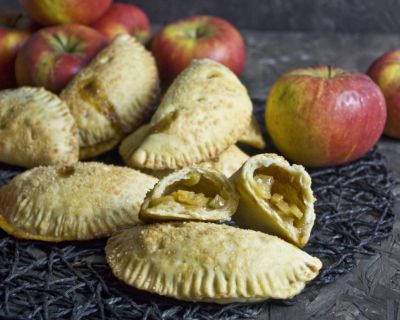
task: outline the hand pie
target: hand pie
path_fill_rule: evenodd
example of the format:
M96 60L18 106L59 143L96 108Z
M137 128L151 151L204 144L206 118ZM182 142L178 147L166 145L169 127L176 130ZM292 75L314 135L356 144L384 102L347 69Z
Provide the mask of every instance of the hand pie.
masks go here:
M41 165L71 165L78 161L79 148L78 143L78 135L75 122L65 103L52 93L40 88L20 87L22 88L0 91L0 162L16 165L28 168Z
M249 157L249 156L233 144L226 150L221 153L217 158L196 164L196 166L203 168L210 168L222 172L225 176L229 177L238 170ZM131 154L132 150L136 149L146 135L150 126L148 124L142 126L137 130L128 139L124 139L119 148L119 151L121 156L127 165L133 167L133 165L130 161L129 155ZM167 169L162 170L140 169L144 172L158 178L164 177L174 171Z
M221 173L211 169L206 169L195 167L189 167L174 172L160 180L146 197L142 205L139 216L141 220L193 220L216 221L230 220L232 215L236 211L239 199L234 187L226 177Z
M261 154L250 158L232 178L240 195L240 200L238 210L234 216L234 220L241 226L276 235L300 247L304 247L308 240L315 220L314 205L314 199L311 187L311 178L302 166L298 165L291 166L284 158L274 154Z
M8 184L0 188L0 227L7 232L18 238L57 242L71 240L86 240L108 236L120 229L140 223L138 216L139 210L147 191L153 187L157 179L146 175L132 169L92 162L78 163L69 167L38 167L28 171L16 177Z
M260 127L257 121L253 116L251 120L251 122L246 132L239 138L238 143L245 144L249 145L260 150L265 148L266 144L262 135Z
M250 230L245 230L225 225L200 222L178 223L165 223L137 226L115 235L108 240L106 247L106 258L115 276L135 288L183 300L220 303L245 302L255 302L271 298L278 299L291 298L302 291L305 284L316 277L322 265L320 261L294 246L274 236Z
M158 169L176 169L215 158L235 142L246 130L250 122L252 110L252 104L246 89L229 69L219 63L209 60L196 60L180 74L166 92L159 107L151 119L150 126L140 132L144 140L139 143L137 137L128 136L124 142L122 153L126 162L137 168Z
M152 104L158 92L158 75L154 59L146 49L132 37L128 35L121 35L116 38L92 60L90 64L79 72L61 93L61 98L66 101L77 123L79 130L79 141L81 150L80 157L82 159L98 155L113 148L123 136L135 130L141 123L150 110Z

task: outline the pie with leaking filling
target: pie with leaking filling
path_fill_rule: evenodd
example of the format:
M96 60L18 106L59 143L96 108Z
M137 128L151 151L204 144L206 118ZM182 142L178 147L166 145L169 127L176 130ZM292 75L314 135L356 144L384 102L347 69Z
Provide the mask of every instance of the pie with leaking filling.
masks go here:
M112 149L126 135L140 126L156 98L159 90L158 72L153 56L142 45L129 35L119 35L91 61L89 65L79 72L61 93L61 98L66 101L77 123L79 130L80 158L83 159L93 157Z

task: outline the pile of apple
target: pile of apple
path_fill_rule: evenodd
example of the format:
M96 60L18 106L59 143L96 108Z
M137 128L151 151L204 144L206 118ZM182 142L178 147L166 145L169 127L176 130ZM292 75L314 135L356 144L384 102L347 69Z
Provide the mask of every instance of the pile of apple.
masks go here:
M125 33L132 35L144 45L148 44L151 37L151 28L148 17L143 10L134 5L123 3L112 3L112 0L64 0L60 1L20 0L24 13L8 13L0 16L0 89L11 88L17 86L40 86L57 93L61 91L72 77L118 34ZM227 21L214 17L203 16L184 19L168 26L155 37L152 47L162 79L168 84L195 58L210 58L225 64L239 75L243 69L245 58L244 42L238 31ZM213 38L213 41L197 41L201 38Z
M342 164L359 158L374 146L383 132L392 137L400 139L400 50L386 54L373 63L367 75L329 67L308 68L295 70L284 75L274 83L267 100L266 114L266 126L274 143L284 156L295 162L309 166L325 166ZM114 3L110 0L62 0L55 1L33 0L19 0L25 13L8 13L0 16L0 90L17 86L40 86L57 93L104 47L119 33L129 33L145 45L149 44L151 36L151 26L145 12L136 6L124 3ZM194 16L177 21L166 26L152 39L151 50L156 60L161 79L166 87L193 59L210 58L224 64L238 75L242 73L245 61L245 45L239 32L228 22L220 18L208 16Z

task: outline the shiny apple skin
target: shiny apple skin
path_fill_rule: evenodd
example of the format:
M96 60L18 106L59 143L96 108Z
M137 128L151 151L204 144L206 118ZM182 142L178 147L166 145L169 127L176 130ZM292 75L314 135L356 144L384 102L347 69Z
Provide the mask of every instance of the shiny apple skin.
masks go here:
M400 139L400 49L398 49L384 54L373 62L367 73L381 89L385 97L387 106L387 111L388 115L384 131L384 134L393 138Z
M55 26L42 29L31 36L18 53L15 66L15 70L17 81L20 86L41 86L56 93L60 92L72 78L75 75L103 48L107 45L107 40L102 34L91 28L81 25L72 25Z
M244 42L238 30L226 20L217 17L209 16L193 16L179 20L168 25L159 32L153 40L151 48L156 60L160 73L162 79L165 84L170 84L176 76L190 64L195 59L201 59L208 58L220 62L232 70L236 75L240 76L244 68L246 55Z
M384 97L380 89L367 75L356 72L349 72L342 69L323 66L311 68L297 69L281 76L273 85L268 96L265 117L267 129L275 145L285 157L296 163L311 167L323 167L343 164L358 159L374 146L382 134L386 118L386 105Z
M40 24L48 26L52 25L67 24L80 24L89 25L93 23L103 15L112 3L112 0L20 0L21 5L27 14Z
M92 27L104 34L110 42L117 34L128 34L133 36L144 45L151 39L151 26L148 18L145 12L135 5L124 3L113 3L104 15L94 23Z
M13 88L17 86L15 75L15 61L18 51L26 40L30 37L33 26L34 25L31 20L20 13L16 12L6 12L0 15L0 89Z

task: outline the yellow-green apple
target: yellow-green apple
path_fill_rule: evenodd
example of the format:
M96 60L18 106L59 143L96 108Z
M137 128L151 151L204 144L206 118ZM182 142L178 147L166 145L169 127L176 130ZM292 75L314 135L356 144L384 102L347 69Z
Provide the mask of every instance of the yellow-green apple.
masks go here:
M30 34L31 25L30 21L18 13L14 12L6 13L0 16L0 89L11 88L17 85L14 72L16 55L18 51L25 41L29 38Z
M22 6L29 16L42 25L47 25L70 24L74 23L90 25L103 15L112 3L112 0L19 0Z
M71 78L95 56L107 43L106 38L99 32L91 28L82 25L73 24L67 25L44 28L33 34L18 52L15 67L15 71L18 84L22 86L42 86L56 93L62 90Z
M387 119L384 132L387 135L394 138L400 139L400 50L394 50L383 55L374 61L367 73L378 85L381 89L385 97L387 106Z
M113 3L103 16L91 26L104 34L110 41L117 35L122 33L125 34L129 34L133 36L143 44L146 44L149 40L151 36L151 27L147 16L144 11L135 5L124 3Z
M152 43L152 51L155 57L160 73L160 75L165 84L171 83L174 78L191 63L192 59L201 59L208 58L219 62L225 65L239 76L243 70L245 62L245 47L244 42L240 34L236 28L226 20L217 17L209 16L193 16L179 20L168 25L157 34Z
M285 156L296 163L314 167L337 165L352 161L362 156L377 142L382 133L386 119L386 106L384 97L378 86L365 74L347 71L342 69L322 66L294 70L280 77L273 85L268 96L265 116L267 129L275 145L281 152Z

